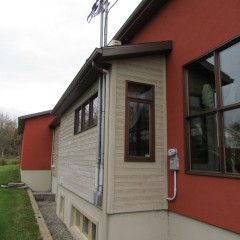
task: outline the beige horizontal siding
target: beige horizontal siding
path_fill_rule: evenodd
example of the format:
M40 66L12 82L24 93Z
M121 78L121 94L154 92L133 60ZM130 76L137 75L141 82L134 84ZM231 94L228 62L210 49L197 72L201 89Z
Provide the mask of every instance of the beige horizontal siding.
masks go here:
M156 210L166 208L166 159L165 155L166 143L166 138L165 134L166 126L165 115L166 117L165 82L165 61L164 57L158 56L149 57L116 61L114 62L111 83L111 101L110 110L111 114L110 125L111 131L109 142L109 183L108 211L110 213ZM126 80L131 81L151 84L155 86L155 163L124 162L125 136L125 92Z
M71 108L67 111L61 119L60 129L59 152L58 177L58 182L63 186L74 193L88 201L91 202L93 201L93 194L95 178L96 152L97 127L94 127L75 135L74 132L74 126L75 110L80 106L90 97L97 92L97 81Z
M57 177L58 164L59 160L59 138L60 132L60 128L59 126L54 129L54 139L53 144L52 161L52 165L54 165L54 168L52 170L52 175L55 177Z

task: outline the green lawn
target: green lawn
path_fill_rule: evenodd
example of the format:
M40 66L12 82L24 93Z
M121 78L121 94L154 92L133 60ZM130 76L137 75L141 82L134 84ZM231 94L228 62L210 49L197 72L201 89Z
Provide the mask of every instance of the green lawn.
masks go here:
M37 240L41 239L38 227L32 209L30 201L28 195L27 191L22 189L18 189L0 188L0 240ZM0 185L5 184L9 182L19 182L20 178L19 169L17 165L7 165L5 166L0 166Z
M0 185L9 183L10 182L20 182L20 176L19 169L18 165L3 165L5 166L0 166Z

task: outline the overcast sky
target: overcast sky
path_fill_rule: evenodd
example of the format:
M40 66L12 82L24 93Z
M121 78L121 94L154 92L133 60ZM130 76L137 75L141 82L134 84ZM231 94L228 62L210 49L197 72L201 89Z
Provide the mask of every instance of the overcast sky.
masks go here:
M0 111L8 114L14 118L22 115L34 113L52 109L55 105L93 50L100 45L99 42L100 16L93 19L90 24L86 22L87 17L90 12L95 0L0 0ZM118 0L116 4L111 10L109 14L109 34L108 41L112 38L141 1L142 0ZM109 0L111 6L116 0Z

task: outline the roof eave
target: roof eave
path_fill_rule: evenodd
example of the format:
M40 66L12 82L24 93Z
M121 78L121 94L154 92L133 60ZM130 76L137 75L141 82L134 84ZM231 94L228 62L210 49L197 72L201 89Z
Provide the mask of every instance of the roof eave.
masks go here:
M47 110L47 111L40 112L27 115L21 116L18 118L18 134L23 134L25 125L25 121L28 119L42 116L46 115L50 115L51 114L51 110Z
M172 41L168 40L170 41L152 42L144 43L140 44L126 45L122 45L115 47L107 47L103 48L102 59L101 58L102 61L107 60L115 60L127 58L146 56L153 55L164 54L172 50Z
M52 111L52 114L59 116L62 115L62 109L66 107L63 106L66 105L66 100L69 99L70 94L74 91L79 84L86 78L83 77L87 76L92 69L92 63L93 61L97 61L101 56L102 54L102 50L98 48L96 48L90 56L86 61L86 62L75 77L66 90L60 99L55 106Z
M111 46L104 47L100 49L95 49L95 50L78 73L72 82L62 96L54 108L52 112L57 118L64 114L67 110L79 97L82 93L86 91L89 86L97 79L99 72L96 68L92 66L93 62L98 65L102 67L106 67L106 61L116 60L135 57L147 56L151 55L162 54L171 51L172 47L172 41L164 41L160 42L156 42L139 44L119 46Z

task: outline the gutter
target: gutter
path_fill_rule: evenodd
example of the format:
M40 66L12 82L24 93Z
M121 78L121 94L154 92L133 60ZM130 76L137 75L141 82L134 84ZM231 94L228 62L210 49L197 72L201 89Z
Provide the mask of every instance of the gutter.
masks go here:
M86 61L86 62L77 74L64 93L52 111L52 114L59 116L63 115L62 114L61 110L60 110L64 104L65 104L66 100L70 98L70 96L76 87L84 81L87 76L92 70L92 62L98 60L102 55L102 50L98 48L96 48L89 58Z
M94 202L95 206L101 207L102 205L103 196L104 178L104 158L105 136L105 122L106 100L106 79L108 75L109 77L109 71L96 65L92 61L92 66L98 71L100 72L99 77L98 98L98 126L97 147L96 161L95 176L95 183L94 198Z
M109 100L110 78L109 79L110 74L108 70L97 66L93 61L92 66L100 72L99 83L99 92L101 96L101 103L99 103L99 107L101 107L100 111L100 115L99 117L100 121L98 125L98 131L99 135L98 138L97 151L98 153L96 157L97 162L96 167L96 173L95 184L97 183L95 190L95 205L102 208L103 229L102 234L102 239L108 239L108 225L107 202L107 196L108 188L107 190L108 168L108 149L109 143L108 145L109 139L109 108L110 104Z
M103 74L109 65L108 61L136 57L142 57L151 55L155 55L170 52L172 49L172 41L168 40L169 41L152 42L148 43L136 44L125 45L115 46L108 46L100 48L96 48L86 62L62 96L55 106L51 113L57 117L61 117L78 98L82 94L86 91L89 86L99 77L99 72ZM94 62L99 66L93 66L92 64Z

